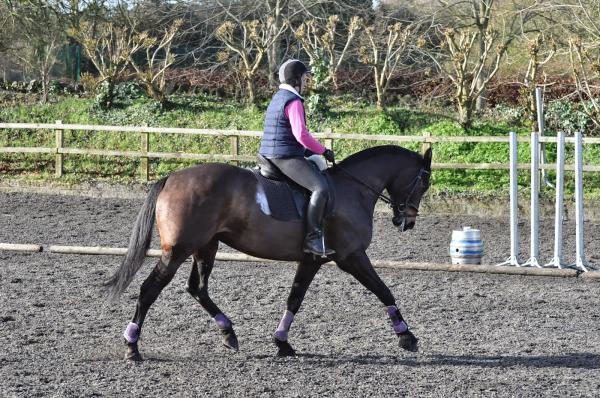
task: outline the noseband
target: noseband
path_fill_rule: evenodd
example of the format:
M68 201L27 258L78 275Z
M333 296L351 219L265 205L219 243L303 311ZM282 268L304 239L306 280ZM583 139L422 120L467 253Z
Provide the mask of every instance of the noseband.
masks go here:
M406 189L410 189L409 193L406 197L404 203L399 204L390 196L385 195L383 192L379 192L344 169L334 162L333 165L339 169L352 179L364 186L377 195L384 203L388 204L393 211L395 216L407 217L406 210L412 208L415 212L414 216L418 216L418 207L409 201L410 200L415 191L418 182L421 181L424 175L428 175L431 173L422 167L419 172Z
M406 217L406 209L410 208L415 211L414 216L416 217L418 214L418 207L409 201L410 200L416 189L418 181L422 181L424 175L428 175L431 173L423 168L421 168L418 174L408 186L407 188L410 188L410 191L405 200L403 204L398 205L390 197L388 203L392 209L397 211L399 216Z

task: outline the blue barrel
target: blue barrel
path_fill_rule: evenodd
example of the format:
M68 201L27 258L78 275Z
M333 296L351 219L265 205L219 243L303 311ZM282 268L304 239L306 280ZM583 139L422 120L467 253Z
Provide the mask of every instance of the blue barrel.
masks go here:
M454 230L452 233L452 237L450 245L449 252L451 258L452 264L481 264L481 260L483 255L483 243L481 239L481 235L479 230L464 226L462 230Z

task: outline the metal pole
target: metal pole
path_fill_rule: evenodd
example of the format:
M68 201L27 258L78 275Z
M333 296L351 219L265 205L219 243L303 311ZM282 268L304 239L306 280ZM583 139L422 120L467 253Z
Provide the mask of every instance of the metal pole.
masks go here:
M564 210L563 201L564 203L564 178L565 156L565 135L563 131L559 131L557 135L557 148L556 171L556 189L555 212L555 227L554 254L552 260L545 265L548 267L558 267L559 269L563 269L562 249Z
M538 126L538 131L540 134L540 136L544 136L545 122L544 117L543 94L543 87L536 87L535 93L536 99L537 122ZM545 169L541 169L542 177L543 181L546 186L553 187L552 183L548 179L547 173ZM547 162L546 156L545 143L541 143L541 164L546 164Z
M583 148L582 135L579 131L575 133L575 202L576 224L576 261L574 266L583 270L584 271L588 271L589 264L587 262L585 258L584 247L584 216L583 193Z
M518 180L517 153L517 137L515 132L511 131L509 136L510 138L509 148L510 166L510 223L511 247L510 256L502 263L496 265L500 266L505 265L520 266L519 261L519 243L518 220Z
M530 259L522 265L529 266L541 267L538 261L539 255L539 171L539 132L532 132L530 146L531 144L531 204L530 215L531 219L530 238Z
M56 129L55 132L55 147L56 151L55 158L55 175L57 178L62 177L63 173L63 155L60 151L64 145L64 141L63 130ZM56 119L55 123L58 125L62 124L62 121Z

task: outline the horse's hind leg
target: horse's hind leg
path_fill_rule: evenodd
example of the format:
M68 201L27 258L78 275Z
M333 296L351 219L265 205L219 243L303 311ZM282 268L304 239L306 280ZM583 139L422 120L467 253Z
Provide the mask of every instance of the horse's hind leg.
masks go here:
M364 251L358 251L353 253L344 259L336 262L339 267L353 276L364 286L379 298L379 299L386 307L386 311L392 323L393 328L399 338L399 344L401 348L410 351L417 351L418 347L418 341L414 335L408 329L408 327L396 305L395 299L390 290L380 278L373 267L367 255Z
M190 253L184 253L174 248L168 255L163 255L154 268L151 273L146 279L141 286L135 313L132 320L127 327L124 333L127 346L126 359L138 360L142 359L138 349L138 341L145 318L150 307L155 301L163 289L172 279L180 265L183 263Z
M195 298L214 320L223 335L223 344L227 347L237 351L239 347L238 341L231 322L227 317L211 299L208 292L208 281L212 271L219 242L215 240L205 247L194 254L192 268L188 281L187 288L188 292ZM201 263L199 272L198 270L198 259Z
M291 356L295 355L295 351L288 342L288 333L292 322L295 315L298 311L302 303L309 286L319 269L322 262L317 262L310 260L311 257L307 256L305 260L299 263L294 279L290 293L287 300L287 308L274 334L273 339L278 348L278 356Z

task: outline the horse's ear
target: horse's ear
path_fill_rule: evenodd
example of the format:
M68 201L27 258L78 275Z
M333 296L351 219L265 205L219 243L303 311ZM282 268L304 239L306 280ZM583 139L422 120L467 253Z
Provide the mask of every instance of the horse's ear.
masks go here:
M428 148L423 156L424 158L424 166L428 169L432 168L431 167L432 157L432 149L430 148Z

